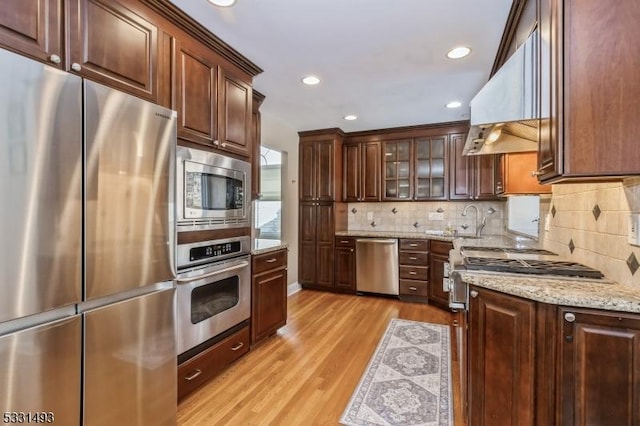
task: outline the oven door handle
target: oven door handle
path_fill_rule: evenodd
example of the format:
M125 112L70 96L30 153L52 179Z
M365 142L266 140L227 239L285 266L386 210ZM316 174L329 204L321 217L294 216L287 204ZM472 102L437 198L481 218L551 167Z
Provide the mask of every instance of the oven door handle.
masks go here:
M224 273L243 268L249 266L249 262L243 261L236 265L218 270L214 271L204 274L192 277L182 278L176 278L176 282L181 283L185 283L203 279L216 275Z

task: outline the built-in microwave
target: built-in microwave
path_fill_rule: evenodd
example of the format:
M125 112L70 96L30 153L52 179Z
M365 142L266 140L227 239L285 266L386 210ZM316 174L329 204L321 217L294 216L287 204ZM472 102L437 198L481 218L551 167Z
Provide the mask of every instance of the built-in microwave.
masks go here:
M222 228L250 227L251 164L247 162L220 154L203 150L178 146L176 152L177 166L176 171L177 231L207 230Z

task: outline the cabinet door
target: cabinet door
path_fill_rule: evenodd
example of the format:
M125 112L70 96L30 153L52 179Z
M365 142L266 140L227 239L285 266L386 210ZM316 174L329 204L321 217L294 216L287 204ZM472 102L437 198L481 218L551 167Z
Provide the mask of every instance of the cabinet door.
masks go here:
M361 190L361 200L366 201L380 201L381 197L380 183L381 179L380 170L381 161L380 148L380 142L367 142L362 144L361 150L362 150L361 160L359 174L360 172Z
M448 263L448 256L444 256L436 255L432 253L429 258L430 269L429 286L429 293L428 295L430 303L432 303L443 308L448 309L449 301L448 293L443 290L444 268L446 263Z
M493 200L498 198L495 192L496 186L495 181L496 155L481 155L476 157L474 191L474 199L483 200Z
M220 89L219 98L220 106L219 110L220 136L220 140L219 149L232 153L248 157L251 155L251 104L252 92L251 85L231 75L227 72L221 69L220 76Z
M274 271L254 276L252 286L253 290L252 333L252 343L276 332L276 330L286 324L287 310L287 270L283 268Z
M315 145L314 141L301 141L299 145L299 201L312 201L316 199L316 169L317 171Z
M450 186L449 199L471 199L473 196L473 177L475 161L475 157L462 155L464 146L466 141L466 134L454 134L450 136L450 170L449 174L450 178Z
M383 142L383 167L384 178L382 183L383 187L383 192L382 196L383 200L410 200L413 196L413 189L411 175L412 140L389 141Z
M63 67L62 14L62 0L4 0L0 9L0 45L4 47L37 60L48 62L52 66Z
M495 191L496 195L500 195L504 194L505 190L505 168L506 154L496 154L495 181Z
M347 202L360 201L361 193L361 175L362 173L360 161L361 157L361 145L358 143L345 143L343 146L343 201Z
M322 201L334 201L335 199L334 187L335 175L334 152L334 144L332 140L315 141L315 146L316 154L315 158L316 176L316 199Z
M356 290L355 282L356 269L355 260L355 249L352 247L341 247L335 249L335 288L354 291Z
M534 402L534 383L535 303L527 300L479 288L471 287L471 293L469 313L469 362L470 366L469 379L470 394L469 407L469 424L476 426L508 425L515 426L534 424L533 412Z
M312 203L301 203L299 207L299 282L303 285L314 285L316 281L316 264L317 260L316 245L316 206Z
M334 240L335 236L334 225L334 208L333 203L319 203L316 207L316 243L317 245L316 284L323 287L332 288L334 277Z
M446 199L448 194L447 179L448 139L448 135L441 135L428 138L419 138L415 140L414 155L413 161L414 169L414 200Z
M259 109L260 105L264 99L263 95L253 91L253 93L251 131L252 143L252 156L251 160L252 168L252 184L251 191L253 200L260 198L261 186L260 170L261 166L261 115Z
M212 52L192 39L176 40L175 56L176 60L176 103L175 108L178 112L178 137L194 142L211 146L218 138L217 119L218 70L217 59Z
M640 425L640 320L637 316L566 308L559 309L562 334L560 338L560 376L559 409L561 418L560 425Z
M132 3L125 7L113 0L73 0L69 3L69 61L70 69L91 80L125 91L153 102L158 102L158 28L134 10L142 5Z

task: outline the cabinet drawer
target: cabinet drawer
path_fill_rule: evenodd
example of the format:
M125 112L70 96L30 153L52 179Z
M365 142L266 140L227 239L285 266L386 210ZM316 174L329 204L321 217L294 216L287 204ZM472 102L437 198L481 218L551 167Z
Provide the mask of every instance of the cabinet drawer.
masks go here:
M428 293L428 282L424 281L400 280L399 285L399 295L414 296L427 297Z
M355 247L356 243L356 239L351 237L343 237L337 236L335 239L335 244L336 248L343 247Z
M399 264L402 265L428 266L428 253L420 252L399 252Z
M425 239L400 239L399 243L399 247L401 251L405 250L410 251L420 251L429 252L429 240Z
M220 341L218 343L188 360L178 366L178 400L179 400L210 379L232 362L241 357L249 351L250 336L248 325L237 332Z
M451 249L453 249L453 244L450 242L434 240L432 240L430 244L430 248L432 253L442 254L443 255L448 256Z
M252 263L252 274L255 275L265 271L281 268L286 266L287 262L287 250L281 250L253 256Z
M401 265L399 268L399 274L400 278L407 279L428 281L428 273L429 269L428 267L412 266L407 266Z

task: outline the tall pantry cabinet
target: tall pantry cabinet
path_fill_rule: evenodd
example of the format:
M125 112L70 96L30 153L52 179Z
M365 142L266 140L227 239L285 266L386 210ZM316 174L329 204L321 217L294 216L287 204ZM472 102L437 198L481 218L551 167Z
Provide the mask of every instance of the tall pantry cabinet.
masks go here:
M342 146L344 134L339 128L314 131L300 132L299 162L299 282L305 288L334 289L334 235L337 230L346 229L346 204L335 202L342 199Z

